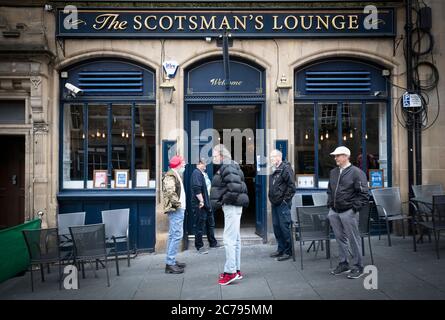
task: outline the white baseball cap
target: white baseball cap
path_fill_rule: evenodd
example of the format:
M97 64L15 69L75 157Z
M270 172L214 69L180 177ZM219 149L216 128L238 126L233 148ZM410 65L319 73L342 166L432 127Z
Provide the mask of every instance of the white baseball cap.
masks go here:
M348 156L352 155L351 154L350 150L347 147L341 146L339 147L338 147L331 153L329 154L332 155L339 155L343 154Z

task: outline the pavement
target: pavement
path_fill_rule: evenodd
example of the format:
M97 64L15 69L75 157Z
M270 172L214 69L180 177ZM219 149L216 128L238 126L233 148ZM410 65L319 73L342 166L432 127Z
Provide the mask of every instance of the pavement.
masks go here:
M377 289L365 289L364 282L369 283L369 279L347 279L345 275L335 276L330 274L330 261L326 259L324 251L317 254L304 250L304 270L300 266L300 251L296 245L296 261L290 260L278 262L268 255L276 249L275 245L266 244L243 246L241 256L242 270L244 278L226 286L220 286L217 282L219 273L223 271L225 256L224 248L210 249L208 254L199 256L194 249L186 250L178 254L178 260L187 263L186 272L178 275L164 273L165 263L165 253L140 254L131 260L131 267L127 267L125 259L120 261L120 276L116 276L114 261L108 262L111 286L107 287L105 269L98 270L96 279L93 271L87 267L85 279L80 278L80 287L76 290L58 289L57 274L57 267L53 266L44 283L40 281L40 272L35 272L35 291L31 292L29 273L11 279L0 284L0 299L21 299L66 300L87 299L108 300L113 299L158 300L306 300L355 299L365 300L374 299L380 300L423 299L428 300L445 299L445 243L440 247L443 259L437 260L433 243L426 242L418 245L418 252L412 252L412 238L392 237L393 243L392 247L387 247L386 236L379 240L377 236L372 238L375 265L377 270ZM331 244L332 260L332 267L336 266L337 246L333 240ZM365 265L370 264L368 246L366 245Z

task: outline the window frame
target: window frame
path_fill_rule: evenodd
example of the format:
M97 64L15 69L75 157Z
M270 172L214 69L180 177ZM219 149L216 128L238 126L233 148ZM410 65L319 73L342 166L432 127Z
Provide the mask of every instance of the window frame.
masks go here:
M137 95L133 96L127 95L123 96L103 95L94 95L71 97L67 96L64 86L68 79L61 79L60 83L59 116L59 188L60 192L67 191L96 192L104 192L117 191L111 185L112 178L113 174L112 169L112 108L113 104L119 105L126 104L131 105L131 161L129 178L133 182L126 190L138 192L155 189L155 186L146 188L136 187L135 176L135 109L143 104L146 105L152 105L156 108L156 95ZM64 108L71 106L68 104L81 104L83 107L83 122L84 120L83 132L86 137L83 142L84 155L83 164L83 188L68 188L64 187L63 165L64 143L64 127L65 123L64 114ZM101 104L106 105L107 111L107 175L108 177L107 188L100 189L96 188L88 188L88 144L89 140L88 133L89 128L88 117L88 107L90 103L94 105ZM153 74L153 86L155 89L155 73L151 70L145 67L139 66L142 70ZM113 71L113 64L114 60L97 60L101 63L105 61L110 63L109 71ZM82 64L91 67L92 61L87 61ZM122 60L115 60L122 66ZM125 62L134 67L135 63ZM73 69L77 69L80 65L76 65ZM121 193L124 189L118 189ZM155 151L157 147L155 143Z
M360 94L311 94L301 95L296 90L294 93L294 109L300 103L313 104L313 112L314 120L311 128L314 133L314 167L315 187L306 190L326 190L326 188L319 187L319 157L318 153L320 128L319 123L319 104L324 102L337 103L337 111L336 115L337 119L338 145L342 145L342 109L344 103L361 103L361 146L364 154L366 154L366 112L367 104L372 103L381 103L385 104L386 120L387 150L387 172L385 172L388 187L392 187L392 133L391 94L390 85L386 78L382 77L373 81L386 81L383 83L372 83L373 87L379 86L385 90L386 95L382 97L372 94L368 95ZM338 60L333 59L325 61L319 62L314 64L297 69L294 72L295 89L297 89L297 83L301 84L304 71L316 65L327 64L335 64ZM350 62L351 65L363 66L371 68L381 68L366 62L346 59L339 60ZM297 165L295 162L295 153L292 161L297 172ZM295 135L295 117L293 123L294 130L293 135ZM363 161L363 166L366 171L366 161Z

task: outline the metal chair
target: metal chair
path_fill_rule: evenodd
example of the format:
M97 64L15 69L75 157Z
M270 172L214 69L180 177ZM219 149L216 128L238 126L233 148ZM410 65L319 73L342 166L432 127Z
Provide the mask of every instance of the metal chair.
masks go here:
M321 192L319 193L312 193L312 197L314 205L315 206L327 206L328 196L326 192Z
M368 204L361 208L359 212L359 229L362 245L362 255L365 256L365 247L364 238L368 236L368 242L371 260L371 262L374 266L373 254L371 244L370 222L370 204Z
M295 233L297 229L298 224L297 221L296 207L299 206L303 206L302 194L295 193L292 199L291 210L291 233L292 233L291 237L292 241L291 240L293 262L294 260L295 262L295 257L294 240L296 237Z
M327 217L329 210L326 206L301 206L296 208L296 222L291 224L292 228L297 228L298 238L300 249L301 269L303 269L303 242L326 241L326 258L330 259L330 264L332 264L330 257L330 243L329 222ZM293 256L295 256L294 248L292 245L293 252ZM294 230L292 230L292 235L294 235ZM294 240L292 236L292 244Z
M379 217L385 221L388 241L388 245L391 246L391 242L389 222L392 221L402 221L402 228L403 238L405 238L404 220L411 220L411 228L413 235L413 241L414 251L416 251L416 243L415 236L414 225L412 217L405 215L402 210L402 204L400 194L400 189L397 187L391 187L393 188L372 189L371 191L378 213Z
M440 259L439 251L439 247L440 233L441 231L445 230L445 195L433 195L433 202L432 211L430 214L430 219L425 219L426 221L417 218L417 223L428 230L432 231L434 235L435 245L436 250L437 258Z
M49 228L51 229L22 230L23 235L26 243L30 259L30 268L31 288L34 292L33 271L33 265L40 265L41 277L42 282L45 282L43 264L58 263L59 279L59 291L61 288L62 275L61 266L61 261L62 259L59 246L58 228Z
M102 211L102 221L105 225L105 232L106 242L108 246L112 244L115 257L116 261L117 273L119 275L118 259L118 255L121 251L118 250L118 244L122 243L126 243L126 250L128 267L130 267L130 260L129 237L129 221L130 209L126 209L106 210Z
M74 226L85 225L85 218L86 212L76 212L74 213L65 213L57 215L58 227L58 234L60 238L60 242L62 247L67 246L72 246L72 241L70 232L68 227Z
M78 226L73 226L69 228L74 245L74 257L75 263L77 262L82 263L82 272L84 277L84 271L83 262L89 262L96 261L99 259L104 259L107 278L107 285L110 286L107 258L109 251L106 246L105 237L105 224L90 224L92 225ZM96 277L96 271L93 267L94 272ZM78 286L79 284L79 278L78 280Z
M415 197L422 197L431 196L435 194L444 194L444 192L443 188L441 184L436 184L434 185L413 185L411 186Z

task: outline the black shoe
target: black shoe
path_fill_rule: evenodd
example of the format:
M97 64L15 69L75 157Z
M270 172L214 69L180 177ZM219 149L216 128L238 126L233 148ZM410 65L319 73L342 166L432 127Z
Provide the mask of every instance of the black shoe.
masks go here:
M291 255L287 254L284 254L276 258L277 261L283 261L287 260L291 258Z
M283 254L283 252L275 251L277 252L275 252L271 254L270 253L270 257L274 258L281 257Z
M184 269L176 265L166 265L165 272L166 273L175 274L179 274L184 272Z
M361 266L354 265L347 277L347 278L351 279L355 279L359 278L364 275L363 270L364 272L364 268Z
M340 263L332 272L331 270L331 274L335 275L339 275L344 273L346 272L350 272L351 269L350 268L348 264L349 263Z
M186 263L184 263L176 261L176 266L177 266L184 269L186 267Z

